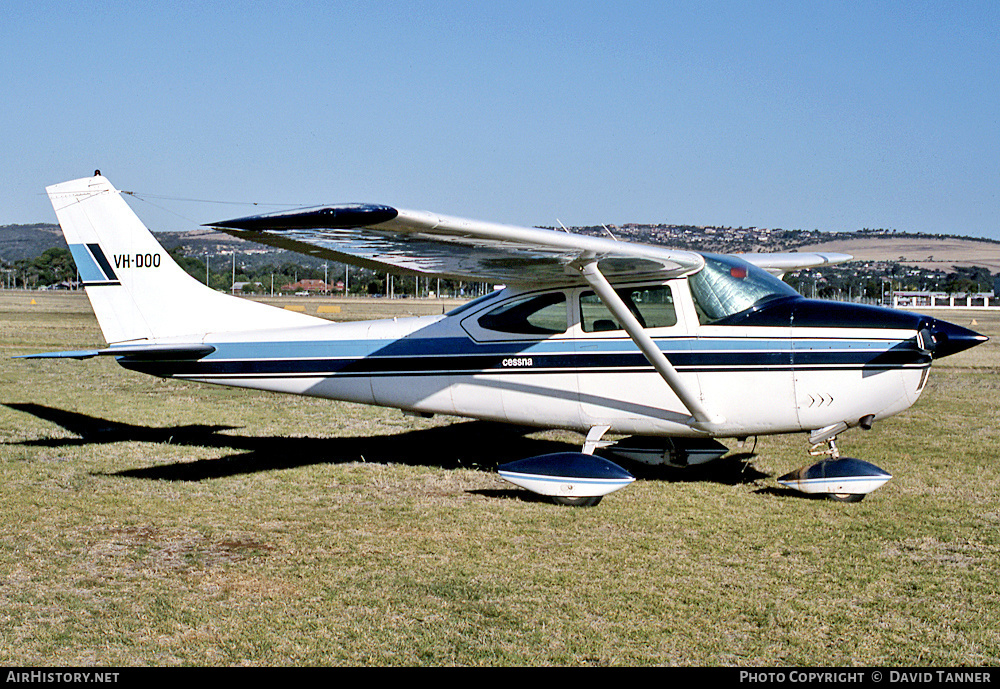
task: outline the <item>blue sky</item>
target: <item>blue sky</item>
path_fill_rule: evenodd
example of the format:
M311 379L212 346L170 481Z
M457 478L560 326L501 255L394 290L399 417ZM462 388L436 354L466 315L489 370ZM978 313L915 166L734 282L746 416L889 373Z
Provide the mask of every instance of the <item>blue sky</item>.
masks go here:
M658 222L852 231L867 227L1000 238L1000 2L614 2L270 2L38 2L5 8L2 51L0 224L55 221L43 187L101 170L114 184L146 199L131 204L153 230L192 230L197 224L256 212L253 206L187 202L178 199L301 205L361 201L523 225Z

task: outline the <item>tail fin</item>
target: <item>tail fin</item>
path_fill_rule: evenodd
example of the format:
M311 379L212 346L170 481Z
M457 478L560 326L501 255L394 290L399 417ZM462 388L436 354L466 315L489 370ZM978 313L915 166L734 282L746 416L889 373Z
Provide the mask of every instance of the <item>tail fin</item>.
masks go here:
M315 318L213 291L189 275L175 263L109 182L100 175L50 186L46 189L104 335L109 344L168 338L198 339L208 333L310 325L319 321Z

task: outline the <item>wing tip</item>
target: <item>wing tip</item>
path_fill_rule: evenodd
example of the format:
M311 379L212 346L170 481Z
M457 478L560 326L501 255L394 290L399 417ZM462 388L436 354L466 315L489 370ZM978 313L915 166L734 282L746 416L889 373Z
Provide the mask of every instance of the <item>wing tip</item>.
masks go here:
M248 216L205 224L206 227L252 231L312 229L342 229L377 225L395 219L400 212L394 208L383 204L351 204L302 208L294 210Z

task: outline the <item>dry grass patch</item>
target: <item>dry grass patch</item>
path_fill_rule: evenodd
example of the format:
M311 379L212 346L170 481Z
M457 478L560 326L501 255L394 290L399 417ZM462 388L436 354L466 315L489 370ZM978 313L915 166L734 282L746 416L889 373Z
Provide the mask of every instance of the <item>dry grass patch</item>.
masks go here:
M113 362L25 362L6 359L0 366L0 664L10 665L355 664L398 665L992 665L1000 662L1000 602L995 584L1000 568L997 373L974 358L935 370L921 401L904 415L843 437L842 450L888 468L896 478L858 506L804 499L779 488L774 477L808 461L804 437L761 437L747 466L737 461L700 475L648 469L635 484L591 509L560 508L500 481L493 469L500 459L575 446L581 438L569 433L528 433L448 418L412 419L395 411L153 379L118 369ZM47 331L48 349L90 347L101 339L83 301L41 300L33 310L6 295L0 297L0 325L29 333L3 342L5 355L36 349L30 338Z

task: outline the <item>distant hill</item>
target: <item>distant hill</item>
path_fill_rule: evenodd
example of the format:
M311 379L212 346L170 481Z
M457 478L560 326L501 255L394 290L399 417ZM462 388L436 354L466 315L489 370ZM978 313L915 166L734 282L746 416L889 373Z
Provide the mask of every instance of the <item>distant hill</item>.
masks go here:
M872 237L840 239L801 246L796 251L842 252L854 256L855 260L867 262L888 261L925 269L950 271L955 267L985 267L993 274L1000 273L1000 243L963 238L940 238L929 236L910 235L899 237Z
M155 232L155 237L165 249L171 250L179 246L185 255L202 258L207 254L211 258L230 256L236 250L240 265L280 265L288 263L320 268L324 262L320 259L246 241L215 230L200 229L184 232ZM57 224L34 224L30 225L10 225L0 226L0 260L11 263L15 261L34 258L40 255L47 249L55 247L68 248L61 231Z
M206 254L213 255L229 254L234 250L241 252L257 250L266 252L275 250L214 230L208 229L199 229L186 232L155 232L156 239L168 250L181 247L185 254L192 255Z
M629 224L618 226L569 228L582 234L607 236L609 232L619 239L669 246L673 248L720 252L826 251L849 253L862 262L885 261L933 270L951 271L955 267L981 266L1000 274L1000 241L964 237L899 233L881 230L866 230L854 233L752 228L709 227ZM311 266L324 264L322 260L248 242L214 230L202 228L186 232L158 232L155 236L166 249L181 248L186 255L197 257L229 256L236 250L241 264L259 265L292 263ZM8 262L34 258L50 247L67 247L61 232L56 224L0 225L0 259Z
M38 256L48 249L53 247L68 248L58 225L50 224L34 224L32 225L10 225L0 226L0 259L9 262L25 259L32 259Z
M0 259L10 262L18 260L35 258L47 249L55 247L68 248L59 226L55 224L34 224L32 225L10 225L0 226ZM181 246L186 254L197 255L207 253L211 255L230 254L234 249L244 252L259 246L217 231L200 229L188 232L168 232L156 233L157 240L168 250Z
M620 226L571 228L586 234L600 236L610 233L617 238L667 246L674 248L726 253L783 252L835 252L851 254L859 262L888 262L935 271L952 272L955 267L985 267L992 273L1000 273L1000 241L947 235L930 235L882 230L864 230L857 232L830 232L757 228L707 227L662 225L629 225Z

